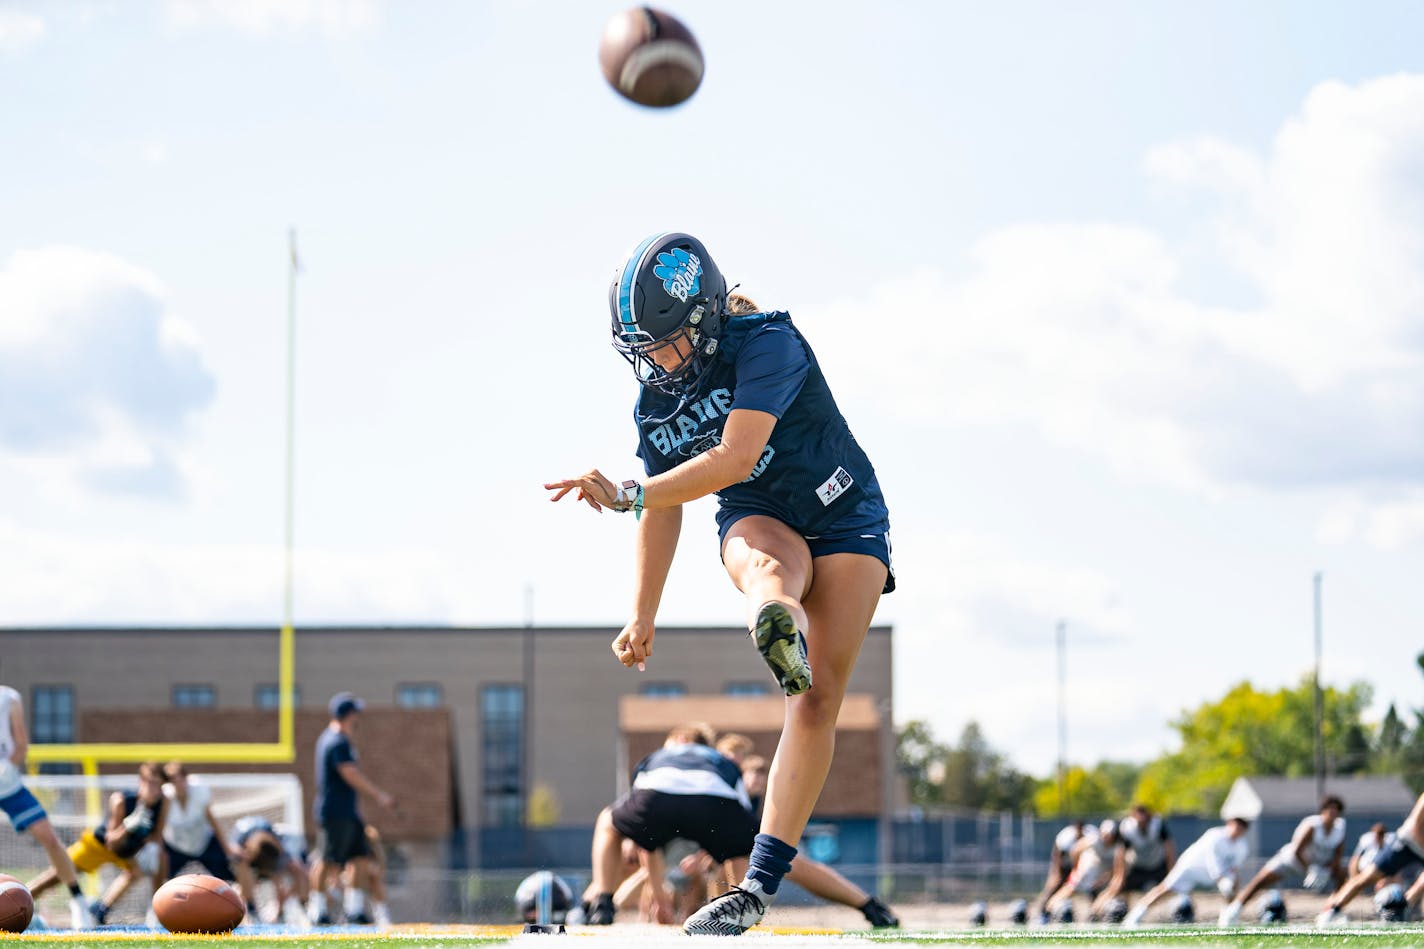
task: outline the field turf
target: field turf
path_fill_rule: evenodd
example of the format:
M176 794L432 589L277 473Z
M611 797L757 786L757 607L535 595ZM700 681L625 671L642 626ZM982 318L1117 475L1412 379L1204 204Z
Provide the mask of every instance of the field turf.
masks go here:
M1099 946L1121 949L1140 946L1194 947L1201 949L1312 949L1328 947L1351 949L1393 949L1399 947L1424 949L1424 925L1355 927L1320 930L1305 926L1237 929L1226 931L1204 928L1139 929L1135 930L1082 928L949 931L837 931L793 929L757 931L735 939L702 937L693 944L716 943L730 949L739 946L811 947L818 949L897 946L1000 947L1072 946L1076 949ZM376 933L369 930L304 932L261 931L224 936L184 936L118 929L84 933L47 932L5 937L2 942L17 949L148 949L212 949L225 943L243 949L458 949L471 946L508 945L515 947L543 946L547 940L576 940L589 949L596 945L653 949L689 946L688 938L674 928L620 926L612 929L577 928L565 936L521 935L516 927L431 926Z

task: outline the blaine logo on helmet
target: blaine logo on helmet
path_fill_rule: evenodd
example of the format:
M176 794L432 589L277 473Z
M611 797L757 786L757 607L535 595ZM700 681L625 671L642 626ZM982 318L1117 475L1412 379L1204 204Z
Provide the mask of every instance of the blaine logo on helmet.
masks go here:
M662 280L665 292L685 303L690 295L699 292L702 272L701 260L695 255L676 246L657 255L658 264L653 268L653 274Z

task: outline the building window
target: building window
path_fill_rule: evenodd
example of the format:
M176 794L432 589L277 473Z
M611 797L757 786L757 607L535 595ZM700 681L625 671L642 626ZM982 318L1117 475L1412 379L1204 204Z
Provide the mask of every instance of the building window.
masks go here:
M75 739L75 712L74 691L72 686L34 686L32 692L29 738L34 743L72 743Z
M179 708L215 708L215 689L212 685L202 684L177 684L172 687L172 706Z
M443 690L441 685L437 683L408 683L398 685L396 692L396 703L399 707L408 708L432 708L441 706L443 702Z
M278 710L279 704L279 686L275 683L261 683L256 686L254 692L254 704L257 709L273 711ZM300 707L300 687L294 685L292 692L292 703L294 708Z
M523 745L524 693L521 685L491 685L481 688L483 801L485 824L491 826L517 826L523 824Z
M640 684L639 692L642 696L659 698L678 697L687 695L687 687L684 683L667 681L654 681Z
M769 684L763 681L733 681L727 683L723 690L725 695L735 697L759 697L771 695Z
M73 686L57 686L34 686L31 694L29 736L31 741L36 744L72 743L76 738L76 718ZM79 773L75 764L46 762L40 765L39 772L45 774L68 774Z

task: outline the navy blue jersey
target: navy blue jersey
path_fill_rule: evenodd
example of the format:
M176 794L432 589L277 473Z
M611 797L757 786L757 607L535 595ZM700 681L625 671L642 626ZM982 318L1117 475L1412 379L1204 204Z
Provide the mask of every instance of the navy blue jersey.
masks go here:
M140 800L136 790L122 790L124 829L112 844L108 842L108 819L96 826L93 831L95 837L118 856L126 858L133 856L153 834L167 799L161 797L156 804L140 806ZM129 820L138 811L138 819Z
M750 810L750 803L738 765L707 745L689 743L660 748L635 765L632 787L676 795L707 795L737 800Z
M314 810L318 821L323 822L338 819L359 819L357 807L356 792L340 773L338 769L341 764L356 761L356 753L347 735L332 728L323 731L316 744L315 755L315 787Z
M837 531L884 532L889 516L871 463L854 438L836 404L812 350L784 311L729 317L713 364L694 398L671 418L679 400L647 387L642 389L634 412L640 438L638 453L649 476L665 472L720 443L727 415L735 408L769 412L778 419L757 465L746 480L719 490L718 525L749 513L771 515L807 537Z

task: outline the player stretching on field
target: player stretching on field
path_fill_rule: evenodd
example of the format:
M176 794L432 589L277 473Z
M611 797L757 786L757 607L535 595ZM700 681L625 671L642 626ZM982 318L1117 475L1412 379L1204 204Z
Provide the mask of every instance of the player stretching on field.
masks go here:
M233 825L234 867L242 894L251 916L256 917L256 882L269 879L275 888L278 913L287 923L304 927L310 923L302 904L309 894L308 869L298 848L291 845L271 822L263 817L254 815L238 819Z
M162 835L167 861L167 878L171 879L179 875L191 861L199 863L206 873L226 881L237 880L228 858L230 851L223 829L211 811L212 790L198 779L191 779L181 761L171 761L162 768L167 782L164 786L164 794L167 799L167 816Z
M1169 892L1176 892L1182 899L1177 915L1178 921L1191 922L1190 895L1194 890L1215 887L1224 895L1229 895L1235 889L1239 868L1249 855L1250 849L1245 837L1250 822L1240 818L1232 818L1223 826L1210 828L1185 850L1162 881L1145 894L1124 920L1124 926L1131 927L1139 925L1150 907Z
M56 879L63 882L70 892L71 927L75 929L91 929L94 922L84 902L75 867L68 853L57 837L43 807L20 779L24 769L29 743L24 717L22 699L18 691L8 686L0 686L0 811L4 812L17 833L29 832L46 852Z
M612 923L615 910L613 894L622 876L622 846L626 837L646 852L646 886L659 918L669 917L674 910L663 886L664 874L661 849L674 838L684 837L706 849L719 864L731 863L737 876L744 872L756 833L744 784L738 766L706 744L706 736L696 726L680 726L670 731L663 747L644 758L635 768L631 790L600 814L595 827L592 854L593 879L586 894L585 916L589 924L604 925Z
M1258 892L1289 876L1313 890L1323 880L1320 891L1337 888L1345 879L1342 861L1347 822L1343 819L1344 803L1338 796L1330 795L1321 800L1319 813L1302 818L1289 842L1283 846L1220 913L1219 926L1235 925L1245 904Z
M1166 823L1160 815L1154 815L1147 806L1139 803L1133 806L1131 813L1118 824L1118 845L1115 854L1111 881L1094 902L1091 912L1097 916L1103 915L1111 902L1129 892L1143 890L1162 881L1173 866L1176 857L1175 846Z
M355 865L358 872L370 873L371 850L357 805L357 791L374 798L387 811L394 806L394 798L367 778L356 764L356 753L352 742L364 703L351 692L339 692L329 702L330 722L317 741L315 753L316 787L314 809L319 828L317 856L311 867L309 916L316 925L329 925L331 920L327 907L326 891L344 866ZM344 913L349 923L369 923L363 890L348 886L345 892Z
M652 652L656 613L681 529L683 504L716 493L722 560L731 579L746 598L747 622L758 649L788 697L782 736L772 764L766 804L746 879L687 919L687 933L740 934L761 920L797 852L797 845L825 782L833 752L835 724L850 674L882 592L893 591L887 511L872 465L851 434L810 348L785 312L765 312L745 296L729 295L725 280L701 242L685 234L661 233L642 241L617 274L609 291L614 346L631 364L642 387L634 413L647 480L615 484L598 471L546 484L556 502L572 491L596 510L633 511L639 520L633 567L633 616L611 645L619 662L643 669Z
M1317 918L1317 925L1330 925L1346 920L1342 909L1363 890L1380 880L1424 864L1424 795L1421 795L1397 831L1393 842L1379 851L1370 865L1365 866L1331 897L1326 907ZM1406 908L1418 902L1424 894L1424 874L1420 874L1405 895Z
M1072 872L1076 863L1072 855L1076 844L1094 831L1082 819L1075 819L1061 829L1054 838L1050 851L1048 872L1038 900L1039 904L1038 921L1041 925L1049 922L1049 904Z
M159 844L166 815L166 800L163 793L163 773L159 763L151 761L139 765L137 790L115 791L109 796L105 820L94 828L85 830L77 841L67 849L76 870L87 873L97 873L104 864L116 864L121 871L110 884L103 897L92 906L93 915L100 922L130 887L139 873L149 876L155 891L163 881L164 857ZM36 898L56 884L58 879L53 870L47 870L28 885Z

